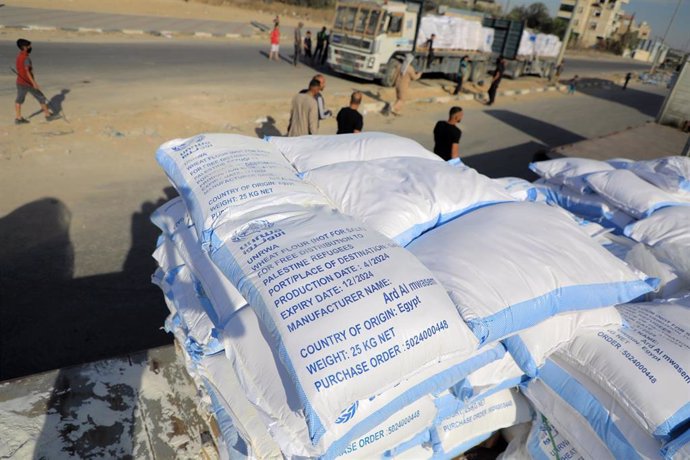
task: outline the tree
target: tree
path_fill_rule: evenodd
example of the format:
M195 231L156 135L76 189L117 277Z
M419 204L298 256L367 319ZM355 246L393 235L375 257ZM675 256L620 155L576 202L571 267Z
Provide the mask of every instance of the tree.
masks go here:
M559 36L562 40L567 26L567 21L560 18L552 18L549 14L548 9L544 3L539 2L524 6L520 6L514 7L508 15L508 19L517 20L526 22L526 26L531 29L534 29L542 33L549 34L553 34Z
M545 4L539 2L528 5L530 6L518 6L513 8L507 17L514 20L525 21L528 28L536 29L542 31L542 29L551 29L553 21L549 14L548 9Z

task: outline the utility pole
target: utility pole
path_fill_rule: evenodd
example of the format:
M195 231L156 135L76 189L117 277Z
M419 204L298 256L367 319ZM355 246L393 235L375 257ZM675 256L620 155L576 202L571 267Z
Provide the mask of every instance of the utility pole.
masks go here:
M667 36L670 30L678 12L683 0L678 0L673 14L670 19L667 27L663 36L661 46L660 45L659 50L655 55L654 61L651 69L651 73L655 71L658 64L659 58L661 54L661 48L665 44Z
M567 27L563 38L562 45L557 58L556 63L556 67L560 66L562 62L564 57L565 51L569 42L570 36L572 32L574 18L577 12L579 1L580 0L576 0L572 13L569 19Z

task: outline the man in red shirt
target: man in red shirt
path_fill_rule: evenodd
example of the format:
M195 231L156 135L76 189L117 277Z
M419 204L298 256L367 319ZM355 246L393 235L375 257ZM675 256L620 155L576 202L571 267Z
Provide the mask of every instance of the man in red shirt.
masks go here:
M276 19L273 30L270 35L270 39L271 47L270 49L269 60L279 61L279 53L280 35L279 24Z
M42 92L34 77L33 72L32 62L29 56L32 50L31 41L24 39L18 39L17 44L20 51L16 59L16 69L17 77L16 81L17 95L15 102L15 124L25 124L30 122L21 116L21 106L24 102L27 93L30 93L39 103L47 121L51 121L55 116L49 109L47 105L47 100Z

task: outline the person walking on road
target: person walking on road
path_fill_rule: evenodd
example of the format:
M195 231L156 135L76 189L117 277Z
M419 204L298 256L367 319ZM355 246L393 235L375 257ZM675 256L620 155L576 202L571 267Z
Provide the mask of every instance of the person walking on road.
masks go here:
M321 59L324 52L324 47L327 35L327 28L324 26L321 31L317 32L316 39L316 47L314 53L313 62L319 63Z
M279 26L278 22L275 22L274 27L270 35L270 41L271 45L270 49L269 60L279 61L279 53L280 33Z
M302 32L303 23L299 22L297 27L294 31L294 53L293 62L294 66L297 66L301 55L303 45Z
M313 59L312 52L312 44L311 31L306 31L304 42L304 45L305 59L309 59L310 63Z
M632 77L632 73L631 72L627 72L629 73L626 73L624 84L622 88L624 90L626 90L629 82Z
M457 84L455 89L453 95L458 95L462 90L463 83L468 79L469 75L470 63L469 56L466 55L461 58L459 65L457 76Z
M487 105L492 106L495 100L496 93L500 83L505 71L505 60L503 56L499 56L496 62L496 68L492 80L491 85L488 91L488 101Z
M425 45L427 49L427 53L426 68L430 68L434 58L434 41L436 37L436 36L433 32L428 40L427 40Z
M575 75L568 83L567 92L570 95L575 94L576 86L579 79L579 75Z
M451 159L459 158L459 144L462 134L461 130L457 126L461 121L463 117L463 111L461 107L455 106L449 110L449 117L447 121L444 120L438 121L434 128L434 152L443 159L447 161Z
M404 102L408 97L409 83L414 80L417 80L421 77L422 73L417 73L412 64L414 57L411 53L406 55L405 59L396 78L395 84L396 92L396 100L391 111L395 115L399 115Z
M292 100L290 118L288 129L288 136L293 137L297 136L318 134L318 107L315 96L319 93L321 85L317 79L311 79L307 93L301 92L295 95Z
M29 93L38 101L47 121L52 121L55 117L48 107L48 102L44 94L42 93L33 73L33 68L32 61L29 56L32 51L32 45L30 41L22 38L17 40L16 44L20 51L16 58L16 82L17 96L15 100L15 124L19 125L28 123L30 122L21 115L21 107L25 100L26 94Z
M327 33L325 33L324 38L324 46L322 55L321 59L321 63L322 67L326 63L328 56L329 47L331 34Z
M338 127L337 134L341 134L360 133L363 128L363 116L357 111L362 101L362 92L356 91L351 94L349 107L343 107L338 113L336 118Z

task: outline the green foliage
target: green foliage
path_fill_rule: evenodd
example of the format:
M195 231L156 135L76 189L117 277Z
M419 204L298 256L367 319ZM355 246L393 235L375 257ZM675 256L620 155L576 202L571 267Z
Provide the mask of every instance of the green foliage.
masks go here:
M562 39L567 27L567 21L560 18L551 18L547 7L544 3L538 2L525 6L518 6L513 8L508 15L508 19L517 20L526 22L527 27L543 33L556 35Z

